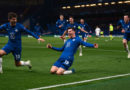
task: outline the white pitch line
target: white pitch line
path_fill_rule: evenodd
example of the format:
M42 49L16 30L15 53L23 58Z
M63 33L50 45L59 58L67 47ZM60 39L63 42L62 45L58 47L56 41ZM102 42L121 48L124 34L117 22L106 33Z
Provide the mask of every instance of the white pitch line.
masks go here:
M94 79L86 80L74 82L62 84L53 85L42 87L29 89L27 90L36 90L47 89L57 87L65 86L78 84L90 82L94 81L103 80L115 78L120 77L129 76L130 74L130 73L126 74L123 74L111 76L98 78Z

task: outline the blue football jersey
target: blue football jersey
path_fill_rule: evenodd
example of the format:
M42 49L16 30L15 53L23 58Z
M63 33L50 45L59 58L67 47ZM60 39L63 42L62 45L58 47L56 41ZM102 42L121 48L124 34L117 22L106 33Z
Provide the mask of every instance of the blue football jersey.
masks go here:
M25 28L22 24L18 23L16 23L16 26L11 26L10 23L5 23L7 24L4 24L0 26L0 30L2 30L2 29L7 31L9 39L8 42L10 45L17 46L21 47L21 32L25 31L26 32L31 35L37 39L40 38L38 36L33 33L29 30Z
M86 42L82 41L80 37L74 37L76 38L71 38L67 40L63 47L61 48L52 47L52 49L59 51L62 51L62 53L60 57L61 58L74 58L74 54L75 54L79 46L79 45L83 45L87 47L94 47L94 45ZM74 59L69 59L72 60Z
M126 31L130 31L130 22L126 23L125 24L124 20L120 20L117 25L119 26L120 24L123 30L124 29Z
M80 24L78 25L86 31L89 32L90 30L90 28L87 23L83 23L85 24ZM85 32L80 32L83 33Z
M65 28L66 26L66 22L67 23L65 19L63 21L59 19L58 19L56 23L56 27L59 29L66 29ZM61 25L63 26L60 28L59 27Z

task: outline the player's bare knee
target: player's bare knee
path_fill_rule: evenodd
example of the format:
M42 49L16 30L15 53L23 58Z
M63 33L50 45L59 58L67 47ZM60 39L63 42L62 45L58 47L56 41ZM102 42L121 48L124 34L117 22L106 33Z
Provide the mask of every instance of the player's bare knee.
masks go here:
M57 72L54 70L50 70L51 75L52 74L55 74Z
M6 54L5 51L1 50L0 51L0 57L4 56Z
M127 40L123 39L123 44L127 44Z
M63 72L57 71L56 74L59 75L63 75Z
M51 74L55 74L57 72L58 68L59 67L53 66L52 65L50 72Z
M51 74L55 74L57 70L55 69L57 68L51 68L50 72Z

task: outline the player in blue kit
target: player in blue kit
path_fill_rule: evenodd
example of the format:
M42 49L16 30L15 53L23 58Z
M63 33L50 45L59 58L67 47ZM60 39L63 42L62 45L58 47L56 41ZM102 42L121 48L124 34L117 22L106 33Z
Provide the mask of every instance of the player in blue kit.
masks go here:
M79 36L79 33L80 31L84 33L87 33L87 31L86 31L82 28L78 28L79 24L75 22L74 23L74 19L75 18L71 17L69 18L69 22L66 27L66 30L70 27L75 29L76 35L77 36ZM63 33L63 35L64 35L64 34Z
M80 19L80 23L78 28L81 29L81 28L86 31L89 32L90 30L90 28L87 23L85 23L84 19ZM87 33L81 32L82 38L82 39L85 43L87 39L87 35L90 33Z
M98 48L98 44L92 44L82 41L78 36L77 38L75 33L77 32L72 28L68 28L68 35L70 39L67 40L63 46L63 47L60 48L52 47L52 45L50 44L47 45L47 48L50 48L57 51L62 51L62 53L60 57L53 65L50 71L52 74L62 75L65 74L69 74L73 73L74 69L70 70L68 70L71 66L73 63L74 59L74 55L76 52L79 46L79 45L83 45L87 47L89 47Z
M76 35L77 36L79 36L79 32L81 31L85 33L87 33L87 31L85 31L85 30L81 28L79 30L78 25L78 23L74 22L74 18L73 17L69 17L69 23L67 23L66 28L64 32L61 37L63 39L65 39L65 35L67 34L67 29L70 27L75 29Z
M128 15L124 15L124 20L120 20L118 23L118 27L116 28L120 28L121 26L122 30L123 35L124 33L123 40L122 41L125 49L128 53L128 58L130 58L130 53L128 45L128 41L130 40L130 23L129 19L130 19Z
M69 18L69 23L66 25L66 29L64 33L61 37L61 38L65 40L65 36L67 33L67 29L70 27L75 29L75 33L78 38L79 36L79 32L81 31L85 33L86 33L88 32L81 28L78 28L79 25L75 22L74 23L74 18L72 17ZM79 47L79 56L82 56L82 47Z
M14 57L16 67L17 66L27 66L31 69L32 66L31 65L30 61L21 61L21 53L22 49L21 42L21 32L24 31L31 35L40 41L44 42L44 39L39 38L39 37L24 27L22 24L18 23L17 22L17 14L12 12L8 13L8 18L9 22L0 26L0 30L6 30L8 34L9 39L7 44L0 50L0 73L4 72L2 70L2 56L6 55L10 53L12 53Z
M58 19L56 23L56 27L58 30L60 36L64 33L66 26L67 23L66 20L65 20L63 15L62 14L58 17L61 19Z

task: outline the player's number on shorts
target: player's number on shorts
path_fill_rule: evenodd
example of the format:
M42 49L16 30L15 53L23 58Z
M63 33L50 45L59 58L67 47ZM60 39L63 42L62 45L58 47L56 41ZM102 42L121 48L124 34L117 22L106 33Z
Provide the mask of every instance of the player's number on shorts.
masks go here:
M14 56L16 56L16 59L20 59L20 55L18 54Z
M64 64L65 63L67 66L69 63L69 61L65 60Z

